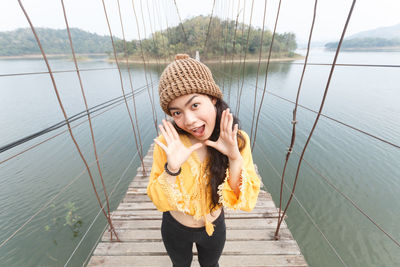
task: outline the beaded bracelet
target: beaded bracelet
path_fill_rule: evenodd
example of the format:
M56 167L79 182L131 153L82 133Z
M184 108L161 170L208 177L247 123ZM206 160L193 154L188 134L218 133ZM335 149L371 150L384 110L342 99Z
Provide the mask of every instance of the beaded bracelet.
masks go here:
M178 176L181 172L181 166L178 171L179 172L174 173L170 171L167 167L167 161L164 166L164 168L167 174L169 174L171 176Z

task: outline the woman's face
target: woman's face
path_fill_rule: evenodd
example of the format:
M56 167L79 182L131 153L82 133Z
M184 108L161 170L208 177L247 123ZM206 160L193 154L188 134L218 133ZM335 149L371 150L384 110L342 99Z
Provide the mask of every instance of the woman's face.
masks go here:
M189 133L198 140L203 141L208 140L214 130L216 118L216 110L215 106L217 99L215 98L211 99L208 95L194 93L182 96L179 97L170 102L168 108L171 115L178 127Z

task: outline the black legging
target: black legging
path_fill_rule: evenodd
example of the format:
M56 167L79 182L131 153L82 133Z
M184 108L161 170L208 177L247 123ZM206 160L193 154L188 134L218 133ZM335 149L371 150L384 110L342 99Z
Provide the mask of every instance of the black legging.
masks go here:
M219 267L218 261L222 253L226 238L226 228L223 207L221 213L216 220L212 222L214 225L214 231L212 236L208 236L205 230L205 227L195 228L185 226L180 223L168 212L163 212L161 231L163 242L168 254L172 261L174 267L190 267L192 262L193 254L192 250L193 246L193 242L195 242L198 253L198 259L201 267Z

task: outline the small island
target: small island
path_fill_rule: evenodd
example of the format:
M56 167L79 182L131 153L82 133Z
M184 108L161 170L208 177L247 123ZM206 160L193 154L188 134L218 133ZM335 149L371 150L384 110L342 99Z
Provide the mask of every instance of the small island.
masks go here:
M193 58L198 50L202 61L210 63L239 62L243 61L244 53L246 53L246 62L258 62L261 43L261 37L262 29L251 26L241 23L236 24L236 20L222 20L217 17L213 17L210 25L210 17L201 15L190 19L185 20L183 23L165 30L155 32L148 38L141 40L133 40L126 43L126 55L124 52L124 44L121 39L116 42L117 50L120 59L128 57L129 62L142 62L142 49L147 62L153 63L171 61L173 55L184 52L189 53ZM295 53L297 46L295 33L276 33L272 49L271 58L272 61L280 61L295 60L303 57ZM262 55L261 57L263 61L267 60L269 49L272 39L272 32L269 30L264 30L263 39Z

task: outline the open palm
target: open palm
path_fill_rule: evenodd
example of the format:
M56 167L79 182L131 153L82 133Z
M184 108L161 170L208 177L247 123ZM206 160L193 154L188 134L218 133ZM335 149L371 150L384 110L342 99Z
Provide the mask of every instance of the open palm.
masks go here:
M220 135L217 141L215 142L209 140L205 141L205 145L211 146L219 151L226 156L231 159L235 159L240 156L240 152L238 147L237 140L238 124L235 124L232 130L233 120L233 115L229 112L229 108L222 112L220 126Z
M201 143L197 143L188 148L182 143L178 134L174 127L169 121L163 120L163 124L158 126L168 145L166 146L155 138L154 140L165 152L167 156L168 169L172 171L177 171L186 160L188 159L192 152L202 147L204 145Z

